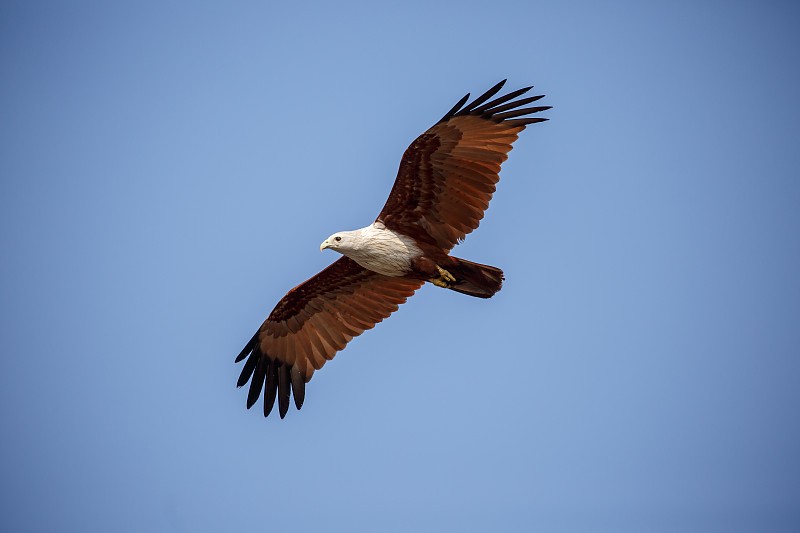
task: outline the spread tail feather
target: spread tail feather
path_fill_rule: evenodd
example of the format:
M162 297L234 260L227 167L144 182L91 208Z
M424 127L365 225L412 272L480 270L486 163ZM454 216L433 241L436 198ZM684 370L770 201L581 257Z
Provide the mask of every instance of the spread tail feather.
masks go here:
M457 279L448 288L457 292L481 298L490 298L501 289L504 277L501 269L486 265L479 264L451 256L451 257L457 264L448 266L448 271Z

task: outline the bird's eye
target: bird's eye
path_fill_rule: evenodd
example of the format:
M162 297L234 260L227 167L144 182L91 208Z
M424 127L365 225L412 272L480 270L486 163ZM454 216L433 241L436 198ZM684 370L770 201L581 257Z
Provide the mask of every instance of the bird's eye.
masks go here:
M339 236L335 237L334 240L338 242L339 241L341 241L341 237Z

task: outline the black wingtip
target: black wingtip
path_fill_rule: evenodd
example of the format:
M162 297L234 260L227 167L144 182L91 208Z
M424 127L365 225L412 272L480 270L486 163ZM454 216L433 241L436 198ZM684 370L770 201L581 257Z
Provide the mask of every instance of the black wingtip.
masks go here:
M265 358L259 356L256 364L247 398L247 409L250 409L256 402L260 396L263 387L266 374ZM255 357L258 354L254 354Z
M522 106L543 98L544 94L513 101L530 90L535 86L530 86L519 89L490 101L503 87L508 79L503 79L473 101L468 103L470 93L465 96L439 120L437 124L445 122L455 117L471 115L478 116L498 122L509 122L516 117L551 108L548 107L520 109ZM514 120L514 125L524 125L517 120ZM527 124L538 121L530 120Z
M305 375L296 367L290 367L262 352L258 339L258 331L251 339L236 359L237 363L248 357L237 381L237 388L242 387L250 381L246 404L247 410L254 406L261 395L262 388L264 392L263 414L266 418L271 412L277 397L280 417L284 418L288 412L292 396L295 405L298 410L303 406L305 394Z
M286 365L281 365L278 369L278 398L280 419L283 419L288 411L290 400L290 381L289 370Z
M458 101L459 102L452 107L438 122L443 122L447 120L452 117L455 113L459 111L463 105L467 102L470 96L470 93L467 93L462 99Z
M507 110L513 109L536 101L544 97L544 94L525 98L513 102L507 103L504 105L497 106L487 111L484 111L486 117L490 117L497 114Z
M460 116L469 114L473 109L482 104L502 89L507 80L503 80L496 84L483 94L470 103L456 114L456 116Z
M266 378L263 412L264 417L268 417L273 408L276 396L277 388L277 362L270 360Z
M544 122L550 120L547 118L543 118L538 117L534 118L526 118L505 120L503 123L513 127L522 126L526 126L531 124Z
M532 87L523 88L512 92L489 102L473 110L472 113L478 115L491 115L493 109L502 104L524 94L532 88Z
M235 359L235 363L242 361L248 354L252 352L256 344L259 334L258 330Z
M237 388L244 386L250 379L255 369L258 358L254 356L247 359L245 366L244 366L237 382Z
M508 119L515 118L519 116L527 115L547 110L551 108L550 106L537 106L535 107L521 108L503 112L501 113L493 113L492 118L497 121L502 121Z
M292 394L296 408L300 410L304 402L305 388L305 378L298 368L293 366L290 372L291 382Z

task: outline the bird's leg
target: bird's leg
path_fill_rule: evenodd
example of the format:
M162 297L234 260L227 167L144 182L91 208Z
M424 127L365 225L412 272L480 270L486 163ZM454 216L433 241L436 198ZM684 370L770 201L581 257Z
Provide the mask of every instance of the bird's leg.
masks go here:
M441 278L442 279L447 282L454 282L457 280L456 279L451 273L437 265L437 268L440 274Z
M450 273L446 270L437 265L436 266L439 273L439 277L433 278L430 280L434 285L445 288L449 288L450 284L456 281L456 278Z

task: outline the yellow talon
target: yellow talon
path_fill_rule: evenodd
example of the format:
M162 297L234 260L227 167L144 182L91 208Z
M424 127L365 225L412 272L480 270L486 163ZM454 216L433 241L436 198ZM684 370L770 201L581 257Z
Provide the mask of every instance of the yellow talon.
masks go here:
M437 265L437 268L440 274L440 279L447 282L455 282L456 278L450 273L446 270Z
M440 275L438 278L433 278L430 280L434 285L445 288L449 288L450 284L456 281L456 278L450 273L446 270L437 265L438 270Z

